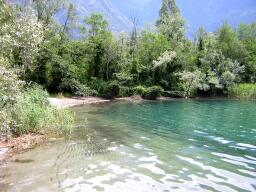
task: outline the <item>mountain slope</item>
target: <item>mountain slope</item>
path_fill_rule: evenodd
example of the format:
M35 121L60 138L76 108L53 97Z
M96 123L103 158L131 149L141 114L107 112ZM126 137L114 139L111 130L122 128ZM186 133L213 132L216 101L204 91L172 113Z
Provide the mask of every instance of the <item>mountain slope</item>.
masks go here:
M188 34L190 35L196 32L199 27L205 27L207 30L212 31L216 30L222 25L222 21L228 20L231 26L236 27L240 22L249 23L249 24L256 20L256 0L177 0L177 4L180 8L182 15L188 22ZM124 30L129 33L132 28L131 15L135 15L139 20L139 28L145 27L144 21L149 21L154 23L158 17L158 12L161 7L162 1L160 0L128 0L130 1L122 0L73 0L77 5L79 14L84 18L92 13L103 13L110 24L111 30L118 31Z
M188 26L189 34L193 34L197 31L199 27L205 27L207 30L212 31L216 30L222 25L222 21L228 20L230 25L234 27L238 26L238 24L242 22L247 23L251 23L256 20L256 0L177 0L177 4L180 8L181 12L183 16L188 22ZM120 0L109 0L114 5L128 18L130 11L135 12L138 16L141 22L140 23L142 26L144 21L150 21L154 23L158 17L158 12L161 6L162 2L161 0L139 0L141 1L133 0L126 1Z
M74 2L77 6L78 10L78 14L83 20L86 16L90 16L93 13L99 13L103 14L105 19L109 20L109 25L111 30L118 32L123 30L128 31L131 29L132 23L114 6L112 4L109 0L74 0Z
M256 0L206 0L208 1L202 0L177 0L177 3L181 10L182 14L185 19L189 21L189 34L194 33L200 27L204 26L207 30L212 31L217 30L222 25L223 21L228 20L229 25L236 27L241 22L250 24L254 21L256 21Z

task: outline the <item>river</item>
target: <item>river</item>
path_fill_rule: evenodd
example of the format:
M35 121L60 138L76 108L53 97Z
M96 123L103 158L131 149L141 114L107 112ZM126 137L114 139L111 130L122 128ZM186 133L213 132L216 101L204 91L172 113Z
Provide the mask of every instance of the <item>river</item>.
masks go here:
M1 179L2 191L100 191L116 192L123 191L131 192L168 191L256 191L256 103L251 101L207 100L173 100L169 101L153 101L113 102L96 105L88 105L72 108L76 113L76 124L72 137L62 140L49 142L25 153L15 156L15 161L6 163Z

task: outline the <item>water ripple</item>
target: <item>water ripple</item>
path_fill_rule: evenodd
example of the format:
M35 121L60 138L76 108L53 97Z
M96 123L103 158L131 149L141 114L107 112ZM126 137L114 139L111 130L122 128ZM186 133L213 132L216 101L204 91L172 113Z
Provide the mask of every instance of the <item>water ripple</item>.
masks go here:
M19 159L34 159L25 165L17 162L10 163L5 180L13 185L7 185L9 191L100 191L114 192L125 191L147 192L164 191L256 191L256 144L255 140L256 134L256 107L255 102L192 100L178 100L176 101L150 102L139 101L135 102L116 102L108 104L87 107L78 107L74 109L77 113L77 126L74 133L78 135L71 141L63 141L50 148L42 147L19 156ZM95 132L95 137L89 142L84 141L85 130L83 128L85 118L88 120L87 128Z

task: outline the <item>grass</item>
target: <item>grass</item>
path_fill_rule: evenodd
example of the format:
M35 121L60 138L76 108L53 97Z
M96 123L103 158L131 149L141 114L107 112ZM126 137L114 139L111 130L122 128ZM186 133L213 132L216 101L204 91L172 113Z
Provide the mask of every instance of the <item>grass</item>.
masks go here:
M16 100L16 103L7 110L10 119L7 127L6 125L6 130L2 130L3 134L4 132L11 136L19 136L31 133L38 134L57 135L70 134L74 123L74 114L71 110L67 109L58 109L54 106L51 106L48 100L49 96L47 92L38 87L32 87L34 88L29 88L25 91L19 93Z

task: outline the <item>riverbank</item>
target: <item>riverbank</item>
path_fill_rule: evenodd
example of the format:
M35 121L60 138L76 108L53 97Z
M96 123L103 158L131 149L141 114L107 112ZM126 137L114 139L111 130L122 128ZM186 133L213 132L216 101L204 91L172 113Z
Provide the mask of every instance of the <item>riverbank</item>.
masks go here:
M69 98L63 97L65 98L49 98L50 104L58 107L59 108L66 108L76 106L87 104L96 104L105 102L109 102L110 100L99 97L73 97Z
M40 135L36 135L28 134L20 137L14 138L10 138L7 142L6 138L2 137L0 140L0 164L6 160L12 157L16 154L22 153L28 150L33 149L37 145L41 143L46 140L47 136L42 134Z
M132 96L130 97L123 97L111 99L107 99L100 97L72 97L68 98L68 97L61 98L57 98L55 97L49 98L50 104L58 107L59 108L66 108L71 107L88 104L96 104L108 102L113 101L131 101L146 100L138 96ZM179 98L163 97L159 97L155 100L169 100L178 99L182 99L184 98Z
M40 134L42 135L30 135L32 134L21 136L23 137L13 138L9 139L6 143L6 138L2 137L1 139L0 137L0 163L18 153L21 153L33 148L37 145L47 140L48 136L47 137L45 133ZM107 99L99 97L73 97L67 98L69 97L57 98L53 97L49 98L49 100L50 104L56 106L61 109L71 107L88 104L96 104L108 102L113 101L130 101L145 100L140 97L136 96L131 96L133 97L124 97L112 99ZM157 100L179 100L184 98L159 97ZM202 98L205 99L217 99L215 98ZM199 99L203 99L201 98L196 98ZM217 98L220 99L224 99L222 98Z
M50 136L47 135L47 133L42 133L38 135L36 134L30 134L15 138L8 138L4 136L3 135L0 139L0 164L7 160L11 158L16 154L22 153L26 151L34 148L41 143L48 140ZM71 98L49 98L49 101L51 105L56 106L61 109L76 106L88 104L95 104L112 101L110 100L98 97L73 97Z

